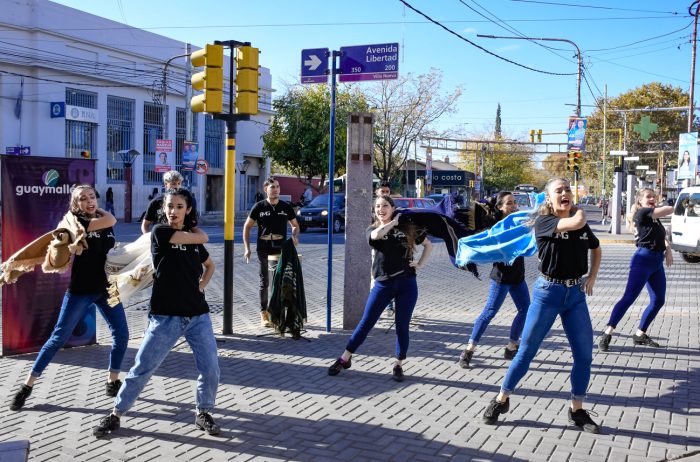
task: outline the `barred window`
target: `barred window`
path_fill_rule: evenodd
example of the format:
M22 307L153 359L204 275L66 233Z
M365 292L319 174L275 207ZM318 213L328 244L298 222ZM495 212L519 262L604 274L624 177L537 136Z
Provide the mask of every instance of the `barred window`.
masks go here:
M162 139L163 133L163 122L162 118L163 110L163 106L161 105L148 102L144 102L143 145L143 184L161 184L161 175L155 171L156 139Z
M107 103L107 183L116 183L124 181L124 167L123 162L118 152L120 151L133 149L134 143L134 134L135 100L112 96L108 96Z
M205 115L205 142L204 151L205 157L211 168L224 168L224 151L225 129L225 122L222 120L217 120L209 115Z
M93 154L97 145L97 131L98 125L94 123L66 119L65 124L66 133L65 134L66 143L65 147L66 157L73 158L80 158L83 151L88 151ZM89 92L81 90L66 88L65 100L67 105L83 107L93 109L97 109L97 94L93 92Z

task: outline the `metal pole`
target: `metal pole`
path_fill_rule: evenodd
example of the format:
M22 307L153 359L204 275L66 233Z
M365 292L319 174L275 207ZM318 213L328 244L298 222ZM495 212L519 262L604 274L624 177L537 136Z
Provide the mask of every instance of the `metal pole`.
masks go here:
M235 213L234 209L235 193L235 162L236 156L235 149L236 121L227 117L226 122L226 137L227 144L226 149L225 172L224 229L224 294L223 321L222 334L227 335L232 334L233 290L234 258L234 221Z
M605 224L606 214L606 205L605 207L606 195L605 181L606 173L606 161L607 147L606 142L607 128L607 84L605 84L604 92L603 119L603 148L602 171L601 194L601 201L602 223Z
M695 74L696 52L697 27L698 23L698 13L700 9L698 5L699 1L697 0L690 5L688 12L694 17L694 27L692 37L691 62L691 71L689 93L689 102L688 123L687 130L689 134L692 130L692 126L694 111L694 96ZM694 5L696 8L694 13L691 11Z
M329 191L328 214L328 258L327 281L327 295L326 318L326 332L331 332L331 312L332 290L332 266L333 226L334 218L333 213L334 193L334 154L335 132L336 94L336 59L341 53L337 51L331 51L331 96L330 119L329 161Z

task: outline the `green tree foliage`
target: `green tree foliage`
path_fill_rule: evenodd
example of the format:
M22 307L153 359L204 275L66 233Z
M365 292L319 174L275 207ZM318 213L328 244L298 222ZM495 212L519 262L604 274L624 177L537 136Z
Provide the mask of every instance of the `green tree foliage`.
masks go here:
M422 135L442 136L443 134L431 130L430 124L442 116L456 111L455 104L462 91L458 88L446 95L440 94L442 73L434 68L427 74L415 76L411 74L400 76L397 80L383 81L367 91L368 102L375 112L375 155L374 174L382 180L387 181L398 178L408 156L410 144Z
M263 136L263 154L284 170L299 177L310 184L313 177L320 176L322 186L328 174L328 167L330 136L329 124L330 120L330 90L328 85L290 86L285 95L273 102L273 107L276 112L269 129ZM368 112L368 107L365 97L358 87L348 86L340 86L336 93L336 120L334 169L336 176L344 172L346 161L347 127L348 115L352 112Z
M627 151L632 155L640 155L640 163L648 164L653 170L658 167L659 153L644 153L648 151L664 151L668 168L675 167L678 141L678 134L687 132L687 111L626 112L627 124ZM688 106L689 94L680 88L657 82L652 82L626 92L608 101L606 151L621 149L618 144L618 133L624 133L625 114L613 111L617 109L666 108ZM596 103L597 108L588 119L586 139L586 151L582 168L582 175L587 185L591 185L599 191L602 176L603 142L603 98L599 98ZM658 131L652 134L649 141L645 141L633 129L634 124L638 124L643 116L649 116L652 122L658 124ZM605 172L606 189L610 192L614 165L620 160L607 157ZM696 130L698 125L696 119L693 124Z

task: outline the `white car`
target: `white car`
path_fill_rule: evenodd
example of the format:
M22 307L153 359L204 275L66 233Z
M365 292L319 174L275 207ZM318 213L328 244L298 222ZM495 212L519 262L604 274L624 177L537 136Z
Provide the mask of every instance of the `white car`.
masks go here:
M695 186L682 189L676 201L674 211L671 220L671 248L681 253L684 260L691 263L700 263L700 186Z

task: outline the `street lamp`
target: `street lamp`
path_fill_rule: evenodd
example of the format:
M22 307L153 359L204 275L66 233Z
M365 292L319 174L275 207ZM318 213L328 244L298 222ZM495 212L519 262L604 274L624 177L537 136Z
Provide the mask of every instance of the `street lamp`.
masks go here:
M576 50L578 60L577 83L577 93L576 116L581 117L581 85L582 63L582 56L579 47L571 40L560 38L544 38L524 37L502 36L487 35L477 34L477 37L483 38L498 39L532 40L537 41L556 41L565 42L573 45Z
M241 162L237 163L238 171L242 175L241 184L242 193L241 196L241 208L243 211L246 207L246 202L247 198L246 196L247 188L245 178L246 173L251 163L249 159L245 159Z
M141 154L133 149L128 150L121 150L116 153L119 155L124 165L125 191L124 221L127 223L132 223L132 166L135 158Z
M691 71L689 93L689 102L688 125L688 133L692 132L692 126L694 111L694 96L695 74L696 50L697 29L698 19L698 13L700 9L700 0L696 0L690 5L688 10L691 15L694 16L694 27L692 37L691 67ZM693 14L692 9L695 5L695 11Z

